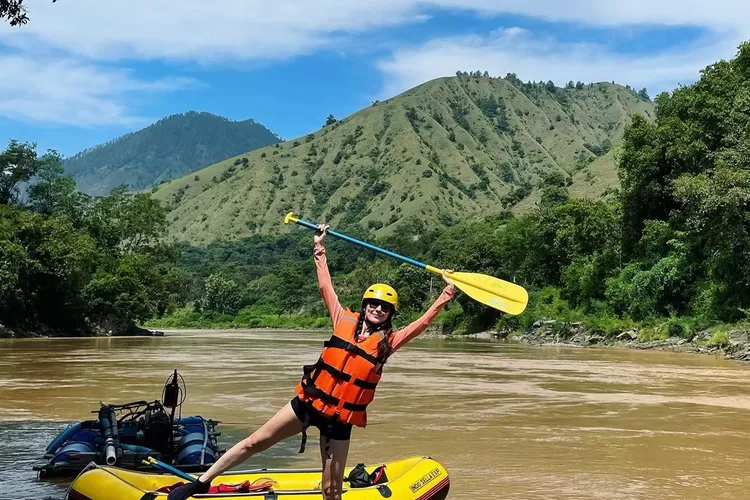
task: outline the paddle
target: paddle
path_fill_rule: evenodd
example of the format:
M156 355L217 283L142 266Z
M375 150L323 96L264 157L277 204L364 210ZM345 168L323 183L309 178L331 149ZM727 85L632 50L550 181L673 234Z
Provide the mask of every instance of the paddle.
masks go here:
M150 456L143 460L142 459L142 463L146 465L151 465L155 467L160 468L165 471L169 472L179 477L188 481L193 482L198 479L173 467Z
M523 312L528 302L528 293L523 287L491 276L477 273L460 272L446 273L446 278L458 288L476 301L512 315L517 315ZM380 253L400 260L439 275L442 274L442 270L418 261L329 229L326 233L333 236ZM284 223L294 222L310 229L317 230L317 224L294 217L293 212L289 212L284 219Z

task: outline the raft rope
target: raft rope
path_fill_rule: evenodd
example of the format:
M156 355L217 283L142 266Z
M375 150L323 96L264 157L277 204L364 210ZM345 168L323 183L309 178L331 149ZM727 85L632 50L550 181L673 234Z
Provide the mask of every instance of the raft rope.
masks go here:
M206 448L208 444L209 433L205 419L203 419L202 424L204 428L204 440L201 452L201 465L205 465L205 454Z

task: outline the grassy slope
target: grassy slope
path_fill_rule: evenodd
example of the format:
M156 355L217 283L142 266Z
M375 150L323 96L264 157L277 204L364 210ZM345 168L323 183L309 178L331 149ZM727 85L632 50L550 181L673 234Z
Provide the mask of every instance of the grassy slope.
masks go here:
M258 232L273 233L283 231L282 216L290 210L309 220L325 220L332 223L356 222L381 232L389 232L402 220L418 216L430 225L449 224L454 220L500 211L512 204L503 198L523 184L537 185L553 170L584 179L586 173L576 166L581 158L595 156L583 144L598 146L608 139L617 144L631 112L652 114L653 104L639 99L630 90L606 82L578 89L558 89L554 95L539 87L525 93L504 78L451 77L430 81L385 102L377 103L313 134L234 157L161 186L153 195L173 207L170 216L172 236L195 243L206 243L217 238L234 239ZM500 130L500 111L482 105L481 99L492 95L504 104L508 128ZM611 164L604 158L587 166L593 174L612 178ZM577 186L592 193L600 188L579 180Z
M571 197L580 198L601 199L605 197L608 188L619 188L619 181L613 152L611 151L599 157L582 169L574 173L572 177L572 184L567 188ZM536 207L541 198L541 188L537 187L525 198L512 207L511 211L517 216L528 212Z

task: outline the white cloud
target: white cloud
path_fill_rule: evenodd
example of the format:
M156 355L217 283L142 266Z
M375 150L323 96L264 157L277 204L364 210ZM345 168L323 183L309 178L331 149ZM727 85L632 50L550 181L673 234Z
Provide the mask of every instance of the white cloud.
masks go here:
M83 56L97 58L157 58L211 61L229 58L283 58L307 53L336 44L347 34L420 19L414 3L397 0L383 0L372 2L321 0L302 1L294 0L226 0L219 2L207 2L203 0L74 0L55 3L37 0L29 14L31 21L21 28L0 29L0 38L4 43L17 45L35 42Z
M19 120L85 126L109 124L128 125L143 123L144 118L132 115L124 101L127 96L175 90L193 84L189 79L169 79L149 81L136 79L126 70L86 64L71 59L51 60L18 55L0 55L0 111L0 115Z
M278 59L309 53L339 44L345 35L380 26L421 19L411 7L398 0L384 0L375 5L357 2L345 3L328 0L304 2L294 0L256 1L232 0L211 3L204 0L66 0L53 4L48 0L27 0L30 22L19 28L0 24L0 116L21 120L85 125L110 124L132 125L144 121L133 113L131 96L180 87L185 83L179 80L143 82L122 67L143 60L173 60L209 65L235 59ZM3 45L13 48L16 55L2 54Z
M560 86L570 80L583 82L614 81L638 88L647 87L653 97L658 91L674 89L678 83L689 83L699 78L699 70L721 58L734 57L737 43L729 36L653 55L614 53L597 44L563 43L550 38L537 38L523 29L513 27L481 36L437 38L420 45L396 50L391 56L378 62L378 67L384 75L384 87L377 98L384 99L434 78L455 75L457 70L470 71L476 70L487 71L494 76L504 76L508 72L515 73L523 81L543 81L552 80Z
M226 0L211 2L204 0L64 0L53 4L48 0L27 0L30 23L12 28L0 22L0 44L15 48L21 55L0 57L0 115L24 119L82 124L124 124L139 121L128 104L130 95L181 87L182 81L143 82L112 63L122 66L143 60L167 60L210 65L227 62L283 59L327 49L360 50L355 35L398 24L419 22L436 12L456 10L484 15L515 14L550 21L562 21L598 26L615 26L649 24L702 26L725 37L703 49L687 48L682 51L638 59L609 53L597 46L561 45L532 39L527 33L507 31L476 38L439 38L417 46L398 49L379 66L387 77L385 96L438 76L454 74L457 69L485 68L495 75L515 71L522 79L585 80L615 80L637 86L673 87L676 80L694 78L699 68L719 58L731 56L738 41L750 31L750 3L737 0L713 0L709 5L699 0L633 0L617 3L587 0L381 0L374 2L354 0Z
M719 30L744 28L746 32L750 25L750 4L743 0L714 0L708 4L703 0L631 0L627 2L609 2L597 0L571 0L567 1L551 0L430 0L427 4L450 8L461 8L486 13L505 13L523 15L551 21L560 21L582 23L590 25L611 26L631 24L678 25L704 26Z
M381 0L374 2L343 0L223 0L219 3L199 0L68 0L52 4L49 0L30 0L30 23L20 28L0 27L0 40L7 44L27 44L35 42L83 56L101 58L161 58L212 61L228 58L280 58L309 53L324 47L339 45L351 34L423 19L436 9L460 10L485 14L510 13L554 21L564 21L604 26L635 24L695 25L717 30L750 33L750 3L739 0L713 0L709 5L699 0L634 0L616 3L596 0Z

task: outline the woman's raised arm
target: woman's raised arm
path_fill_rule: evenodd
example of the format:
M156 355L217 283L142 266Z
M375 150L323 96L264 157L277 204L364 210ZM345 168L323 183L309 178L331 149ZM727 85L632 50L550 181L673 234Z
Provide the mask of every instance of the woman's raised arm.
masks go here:
M326 250L323 244L329 226L320 224L314 236L314 258L319 287L324 302L329 312L333 327L335 327L343 315L343 309L333 288L331 279L327 264Z
M444 270L442 277L446 284L441 294L430 307L421 317L402 329L395 332L391 338L391 346L392 352L394 352L408 342L417 336L425 330L447 303L455 297L455 289L453 284L447 281ZM454 272L450 270L447 272Z

